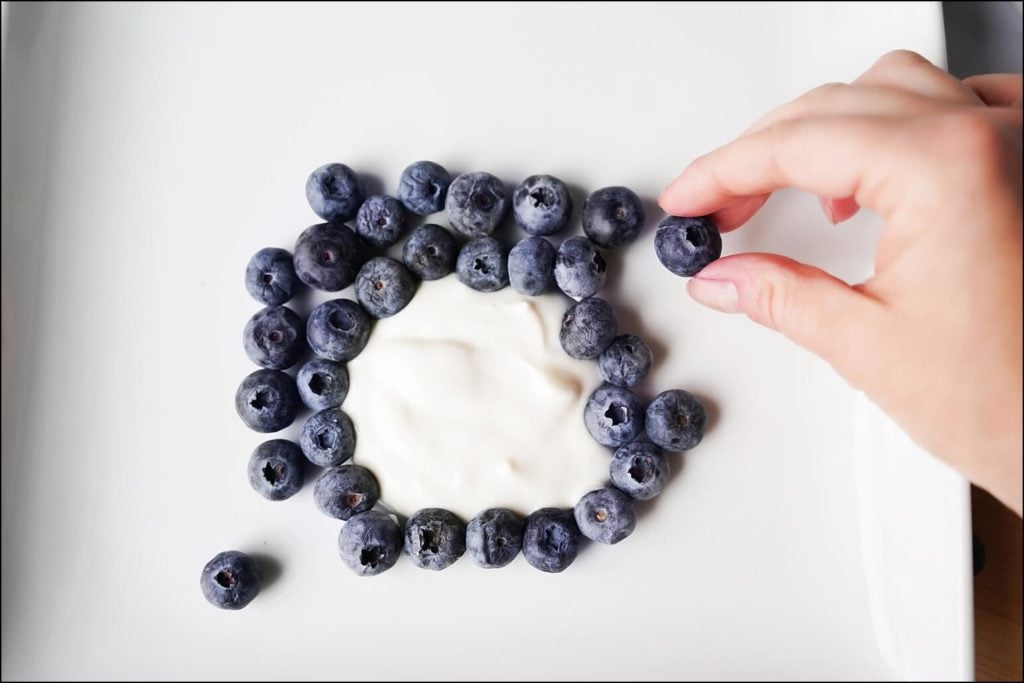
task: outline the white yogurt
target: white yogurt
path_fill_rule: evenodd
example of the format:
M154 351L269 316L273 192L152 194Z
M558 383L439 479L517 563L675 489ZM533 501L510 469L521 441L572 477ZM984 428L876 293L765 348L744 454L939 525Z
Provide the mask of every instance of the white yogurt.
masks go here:
M342 407L353 419L358 436L354 462L372 469L380 484L382 501L404 515L424 507L445 507L467 520L488 507L507 507L522 514L547 506L572 507L582 494L605 483L611 452L594 442L584 427L583 408L588 396L600 383L595 362L573 360L562 351L558 339L561 317L569 302L561 296L524 297L508 287L496 293L480 293L463 286L454 275L422 284L410 304L396 316L376 322L366 349L348 365L352 387Z

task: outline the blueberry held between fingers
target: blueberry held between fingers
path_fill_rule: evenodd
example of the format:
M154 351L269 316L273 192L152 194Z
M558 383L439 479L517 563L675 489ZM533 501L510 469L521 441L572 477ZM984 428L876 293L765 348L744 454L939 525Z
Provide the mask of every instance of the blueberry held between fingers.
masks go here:
M256 364L269 369L286 369L299 361L306 349L305 324L301 317L289 308L282 306L272 306L261 310L252 316L243 330L243 346L248 357Z
M358 211L355 223L357 234L374 246L384 248L396 243L401 236L405 226L405 211L403 206L396 198L385 195L377 195L367 198Z
M295 272L292 254L286 250L277 248L264 248L255 253L251 258L246 269L245 282L247 290L252 297L267 306L284 304L292 298L301 284Z
M322 467L334 467L350 459L354 451L356 442L356 433L353 424L347 414L338 409L327 409L314 414L307 419L302 430L299 442L301 449L308 460L315 465Z
M471 520L466 529L466 545L470 557L475 564L484 568L501 568L512 562L521 550L524 526L523 520L510 510L501 508L492 508L482 512Z
M359 272L355 287L356 298L366 311L375 318L389 317L399 312L411 301L416 290L416 281L411 272L400 262L389 257L375 257L366 262Z
M675 452L687 451L699 444L702 438L706 422L706 415L703 405L691 394L682 390L669 390L658 395L646 409L646 424L647 436L651 441L665 450Z
M595 297L590 297L571 306L563 316L560 329L560 343L563 349L571 357L582 360L595 359L611 344L616 335L617 325L614 313L610 305L602 299Z
M358 271L365 259L364 248L359 239L348 226L325 223L312 226L303 231L297 240L294 250L293 262L298 278L308 286L325 291L338 291L352 284Z
M635 441L617 449L610 463L609 472L612 484L622 492L637 500L647 500L656 496L663 490L668 478L670 470L667 458L652 442Z
M549 175L534 175L523 180L513 192L513 215L516 223L531 235L552 235L558 233L568 225L572 211L572 199L567 187L560 179Z
M605 544L615 544L625 539L634 531L636 524L636 516L632 501L627 495L616 489L610 488L603 488L586 493L577 504L574 510L574 516L581 533L591 540Z
M242 382L236 392L235 399L236 410L243 421L250 429L263 433L276 432L289 426L294 420L298 411L300 401L293 378L280 370L261 369L250 374Z
M401 175L397 194L398 198L410 212L420 215L427 215L440 211L444 208L446 196L451 180L448 171L443 167L436 163L428 161L418 161L408 166Z
M636 385L648 374L652 361L652 355L650 350L643 340L633 335L622 335L615 338L609 346L600 356L598 362L600 372L605 381L616 386L629 387Z
M307 200L315 213L326 221L337 223L349 220L355 216L364 199L365 194L362 182L352 169L342 163L332 163L320 167L313 171L307 180L306 187Z
M238 551L227 551L216 554L204 567L201 574L200 584L203 595L210 604L222 609L237 610L244 608L258 595L262 586L262 572L250 556Z
M414 513L407 521L405 529L405 551L417 567L432 570L443 570L452 564L462 556L466 549L466 527L458 517L446 510L435 508L426 508Z
M360 576L372 576L377 575L393 567L402 553L403 537L402 529L390 516L383 512L372 510L353 516L343 525L338 538L339 554L344 564L354 573Z
M590 194L585 201L582 210L582 223L585 234L595 243L604 248L616 248L624 246L634 241L642 228L645 220L645 212L640 198L631 190L625 187L615 186L600 189Z
M356 357L366 345L370 333L371 319L364 309L355 302L347 299L332 299L314 308L308 320L306 329L308 345L317 355L332 361L347 362Z
M300 369L296 377L296 382L300 398L305 405L312 410L317 411L338 407L343 403L347 395L349 387L349 376L346 366L340 363L321 358L316 358L305 363Z
M457 278L464 284L475 290L482 292L492 292L504 288L509 281L506 251L499 241L489 236L468 241L459 252L456 267Z
M576 236L566 240L559 246L555 260L554 271L555 280L560 289L569 297L579 300L596 294L604 284L607 274L607 265L602 255L588 238Z
M642 434L644 429L644 406L640 399L627 389L610 385L605 385L595 390L588 399L584 409L584 419L587 429L595 440L602 445L610 447L619 447L632 441Z
M414 230L409 237L403 247L403 261L412 273L422 280L434 280L442 278L454 271L458 251L458 247L452 234L443 227L433 224L426 224Z
M477 172L464 174L455 178L449 186L446 199L446 206L449 222L454 229L467 237L476 238L487 236L491 234L504 217L508 209L508 199L505 187L501 180L488 173Z
M721 256L722 242L717 226L707 217L683 217L669 216L659 224L655 238L655 248L658 259L669 271L679 276L688 277L695 275L707 265Z
M314 487L314 501L319 510L329 516L343 520L348 520L355 515L371 510L379 499L379 487L376 479L369 469L356 465L345 465L328 469L318 479Z
M542 508L529 515L525 520L522 552L528 563L535 568L548 573L557 573L563 571L577 558L581 535L572 511L556 508Z
M249 482L253 489L268 500L277 501L289 498L301 489L304 479L305 459L299 446L289 440L275 439L260 444L251 455L247 470Z

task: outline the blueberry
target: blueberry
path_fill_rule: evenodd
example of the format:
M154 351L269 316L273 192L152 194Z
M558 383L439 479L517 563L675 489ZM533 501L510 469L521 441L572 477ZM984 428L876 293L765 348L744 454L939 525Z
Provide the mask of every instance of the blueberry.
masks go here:
M295 272L292 254L286 250L277 248L264 248L254 254L247 265L245 277L246 289L253 298L267 306L284 304L292 298L301 285Z
M616 248L629 244L637 238L645 220L645 212L640 198L630 189L617 186L599 189L588 196L584 203L582 211L582 223L585 234L595 243L604 248Z
M666 451L679 452L693 448L701 441L706 421L706 414L703 406L694 396L684 390L671 390L660 393L646 409L646 427L648 439Z
M477 238L490 235L505 216L508 208L507 192L502 181L489 173L478 172L463 174L455 178L449 186L446 201L446 208L450 225L458 232L470 238Z
M260 444L252 453L248 465L248 480L253 489L268 500L277 501L287 499L299 491L303 485L305 459L299 446L289 440L275 439Z
M584 409L584 418L587 429L597 442L607 447L617 447L631 442L644 432L644 407L640 399L627 389L610 385L603 385L594 391L588 399Z
M315 465L322 467L334 467L351 458L356 445L356 433L353 424L347 414L338 409L327 409L314 414L306 420L301 433L299 443L306 458Z
M352 169L342 163L333 163L319 167L310 174L306 184L306 197L313 211L325 221L337 223L349 220L355 216L364 199L365 194L362 182Z
M658 447L650 442L635 441L617 449L611 461L609 471L612 484L621 491L634 499L645 500L653 498L663 490L668 478L670 470L668 460Z
M468 241L459 252L456 267L457 278L464 284L475 290L483 292L492 292L504 288L509 281L506 252L502 244L493 237L485 237Z
M508 256L508 271L510 284L517 291L525 295L536 296L547 292L554 288L554 275L555 249L544 237L534 236L521 241L513 247Z
M401 236L405 225L405 211L402 204L395 198L387 195L378 195L367 198L358 211L356 218L356 233L371 244L377 247L384 248L396 243Z
M556 573L563 571L575 560L578 553L581 535L572 511L556 508L542 508L532 513L526 518L525 523L522 552L528 563L535 568L545 572Z
M578 301L579 300L596 294L604 284L607 273L607 265L602 255L588 238L576 236L563 241L557 252L554 268L554 278L559 288L568 296Z
M565 184L558 178L548 175L535 175L527 178L519 184L513 193L513 215L516 223L531 235L552 235L558 233L567 226L571 216L573 205L571 196Z
M632 500L629 496L614 488L603 488L589 492L582 497L574 509L574 516L581 533L591 540L605 544L615 544L625 539L634 531L636 524L636 516Z
M607 382L616 386L629 387L638 383L648 374L652 361L652 355L647 345L639 337L632 335L622 335L615 338L609 346L600 356L598 362L600 373Z
M454 238L448 230L436 224L426 224L414 230L407 240L403 248L403 261L412 273L423 280L434 280L442 278L454 271L458 248Z
M405 528L405 551L417 567L436 571L446 569L463 555L466 549L466 529L464 524L459 518L449 511L437 508L426 508L416 512L408 519Z
M349 377L346 366L340 363L320 358L316 358L305 363L300 369L296 378L296 382L300 398L305 405L312 410L317 411L339 407L343 402L347 395L349 387Z
M409 212L425 216L439 211L444 208L446 195L451 181L450 175L446 169L438 164L428 161L418 161L408 166L403 172L399 180L398 198Z
M316 354L329 360L346 362L356 357L366 345L370 332L371 319L367 314L356 302L346 299L334 299L322 303L313 310L307 322L307 340L310 347Z
M337 519L348 520L355 515L371 510L376 504L379 498L379 486L372 472L366 468L356 465L347 465L328 469L318 479L314 487L314 502L322 513Z
M560 331L560 342L563 349L571 357L582 360L597 358L611 343L616 335L617 324L614 313L610 305L601 298L591 297L572 305L563 316Z
M515 559L522 547L524 523L517 515L508 509L494 508L483 511L471 520L466 531L466 545L470 557L475 564L484 568L498 568L506 566Z
M655 248L658 259L670 272L683 277L690 277L721 256L722 242L717 226L707 217L681 217L669 216L659 224L655 238Z
M352 284L358 271L365 259L363 246L356 235L347 226L330 224L317 224L303 231L296 242L293 261L296 273L300 280L311 287L327 291L338 291Z
M280 370L261 369L250 374L242 382L236 392L235 399L236 410L243 421L250 429L263 433L276 432L289 426L294 420L299 409L300 401L293 378Z
M282 306L272 306L263 309L252 316L243 330L243 346L248 357L256 364L269 369L284 369L290 367L299 361L306 349L306 341L303 332L305 325L301 317L289 308Z
M375 257L366 262L359 272L355 287L356 298L366 311L375 318L389 317L399 312L411 301L416 290L416 280L410 271L400 262L389 257Z
M387 514L380 511L369 511L354 516L343 525L338 538L339 554L342 560L351 571L360 576L375 576L393 567L402 553L402 528Z
M262 584L262 572L250 556L238 551L225 551L218 554L205 565L201 575L200 584L203 595L210 604L223 609L235 610L242 609L252 601L260 591Z

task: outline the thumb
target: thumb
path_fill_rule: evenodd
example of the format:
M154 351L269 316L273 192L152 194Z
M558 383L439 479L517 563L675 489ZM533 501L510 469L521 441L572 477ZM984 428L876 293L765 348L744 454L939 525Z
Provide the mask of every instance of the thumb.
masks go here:
M749 253L730 256L712 262L688 282L688 292L698 302L720 311L745 314L753 321L780 332L798 344L824 359L855 384L867 365L882 328L880 303L822 270L773 254Z

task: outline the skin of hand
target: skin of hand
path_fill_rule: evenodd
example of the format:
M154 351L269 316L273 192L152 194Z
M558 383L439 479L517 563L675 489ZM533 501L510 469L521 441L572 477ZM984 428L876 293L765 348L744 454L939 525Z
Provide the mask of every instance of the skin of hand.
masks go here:
M749 253L728 256L711 263L686 284L695 300L722 312L743 313L756 322L776 330L829 362L844 378L893 416L918 443L1020 514L1022 510L1022 83L1020 75L985 75L958 81L914 52L898 51L885 55L853 83L823 85L767 114L737 139L693 161L662 193L659 203L667 213L685 216L710 215L724 232L748 222L775 190L790 186L817 194L830 223L842 222L866 206L886 221L875 253L874 276L854 287L816 268L777 255Z

